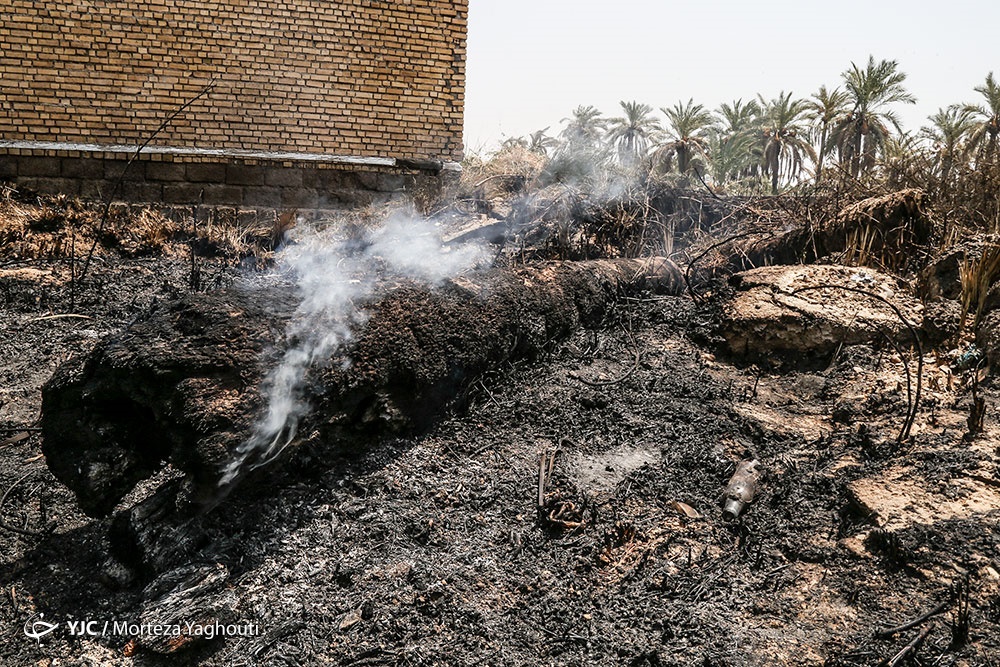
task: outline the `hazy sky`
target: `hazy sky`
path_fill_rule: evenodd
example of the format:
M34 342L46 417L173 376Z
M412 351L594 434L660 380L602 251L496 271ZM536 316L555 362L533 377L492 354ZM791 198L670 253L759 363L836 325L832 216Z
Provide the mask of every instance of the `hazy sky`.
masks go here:
M807 97L821 85L836 86L852 61L864 65L870 53L877 59L896 59L908 77L905 84L918 99L917 104L899 106L905 129L919 129L928 115L951 103L978 101L973 86L982 85L990 70L1000 76L1000 2L957 0L936 3L875 0L737 2L626 0L470 0L465 125L466 151L490 149L508 136L519 136L549 126L551 135L561 130L561 122L577 105L594 105L608 116L619 115L619 100L636 100L658 108L691 98L714 109L721 102L763 94L768 100L783 90Z

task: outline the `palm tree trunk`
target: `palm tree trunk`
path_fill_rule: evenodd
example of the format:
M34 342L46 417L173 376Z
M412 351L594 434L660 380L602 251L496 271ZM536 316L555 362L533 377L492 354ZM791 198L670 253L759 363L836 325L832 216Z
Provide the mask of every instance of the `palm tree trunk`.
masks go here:
M863 135L862 126L860 122L856 123L855 137L851 162L851 173L853 178L858 178L860 172L861 162Z
M678 148L677 152L678 160L678 171L681 175L687 173L690 163L690 153L688 147L682 143Z
M823 166L828 138L828 123L824 122L822 125L820 145L818 155L815 182L817 185L821 182Z

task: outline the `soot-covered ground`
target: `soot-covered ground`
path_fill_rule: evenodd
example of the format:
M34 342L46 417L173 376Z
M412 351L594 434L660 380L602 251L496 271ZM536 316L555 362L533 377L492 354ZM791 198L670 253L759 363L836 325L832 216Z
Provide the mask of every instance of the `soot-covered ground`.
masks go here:
M1000 506L998 424L989 411L984 435L963 441L971 397L960 376L948 376L928 352L923 403L911 443L893 445L906 408L901 360L895 352L858 344L805 366L788 361L750 366L723 358L713 344L713 301L698 308L685 296L625 299L602 327L554 344L540 359L500 368L474 385L465 404L418 437L377 443L320 467L303 467L296 478L221 511L192 566L224 573L213 596L229 622L258 625L258 636L205 640L177 649L124 635L74 637L66 630L67 619L139 622L156 592L118 573L107 557L108 520L88 519L45 467L37 430L40 387L59 363L126 325L152 303L190 289L190 266L183 256L169 254L142 259L104 255L92 268L92 280L69 297L69 269L59 261L0 259L0 494L0 587L0 663L14 665L869 665L892 659L925 631L923 642L893 664L1000 665ZM756 456L766 471L757 500L739 522L722 521L719 499L739 460ZM38 642L25 636L24 624L39 615L62 626ZM880 638L875 632L912 620L943 603L945 610L917 627ZM979 390L992 410L997 396L989 380ZM539 509L539 467L545 472Z

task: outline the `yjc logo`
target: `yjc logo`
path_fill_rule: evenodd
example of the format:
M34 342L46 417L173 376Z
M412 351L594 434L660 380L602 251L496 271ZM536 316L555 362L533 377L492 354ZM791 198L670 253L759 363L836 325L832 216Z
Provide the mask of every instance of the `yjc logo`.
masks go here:
M51 633L58 627L59 623L51 623L44 621L44 613L39 613L27 620L24 625L24 632L27 637L36 639L39 644L41 639Z

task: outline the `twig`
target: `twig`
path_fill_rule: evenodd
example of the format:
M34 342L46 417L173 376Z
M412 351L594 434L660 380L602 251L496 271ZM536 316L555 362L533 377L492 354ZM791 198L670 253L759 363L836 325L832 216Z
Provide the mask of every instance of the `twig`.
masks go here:
M95 318L86 315L71 313L67 313L65 314L59 314L37 317L28 321L31 322L35 322L70 318L91 320Z
M548 450L543 450L540 455L538 485L538 495L537 502L538 510L540 515L544 512L545 500L545 492L546 486L553 472L556 457L559 451L557 448L550 453Z
M706 182L702 175L696 167L693 170L699 180L711 196L717 200L721 201L721 199L712 189Z
M790 562L783 565L774 568L766 573L763 578L765 580L769 578L794 565L794 562Z
M598 387L603 387L618 384L626 380L637 370L640 360L641 351L632 334L626 330L635 350L635 354L633 364L628 371L618 378L606 381L593 381L587 380L573 373L570 374L571 377L589 386Z
M478 383L479 387L486 393L489 398L497 407L502 409L502 407L493 394L485 385L481 379Z
M673 296L651 297L629 297L627 296L622 298L625 300L640 303L649 303L667 301L672 301L677 299Z
M473 188L478 188L484 185L488 182L492 180L503 178L516 178L520 175L516 174L512 174L502 173L486 177L477 183L473 185Z
M905 358L904 352L896 341L891 338L880 326L878 331L895 351L899 356L904 368L906 382L907 398L907 414L909 415L912 410L912 380L909 365ZM902 431L899 437L902 438Z
M469 454L469 459L479 455L495 446L495 442L491 442L487 444L482 446Z
M29 433L25 432L20 432L15 435L8 438L0 442L0 446L5 446L19 443L29 438Z
M30 476L35 471L29 471L16 480L13 484L11 484L0 499L0 528L22 535L31 536L41 536L46 534L54 528L54 524L44 531L36 531L14 527L7 524L2 518L2 510L10 493L22 482Z
M543 450L540 455L538 476L537 495L537 503L538 511L541 512L544 506L544 495L546 480L546 460L548 452Z
M883 663L887 667L898 667L910 654L915 652L930 633L935 628L935 624L931 624L922 629L920 633L891 659Z
M71 237L70 272L70 308L75 310L77 281L76 278L76 241L75 226L70 225Z
M120 173L106 199L100 222L94 236L93 242L89 250L82 269L75 279L76 282L82 283L86 276L95 250L107 222L114 197L120 188L127 171L143 150L179 115L195 102L211 90L215 84L214 77L208 84L165 119L161 123L145 140L136 150Z
M190 289L194 291L200 291L201 285L200 274L195 251L195 245L197 241L197 234L198 212L200 206L192 206L192 230L191 239L189 243L190 266L189 285ZM203 198L204 190L201 189L199 199L199 204L203 203Z
M792 296L805 292L820 289L838 289L861 294L877 299L888 306L900 320L910 333L917 351L918 361L916 386L914 399L897 441L901 443L909 438L910 432L918 410L922 386L923 352L919 337L913 325L909 322L896 305L885 298L870 291L851 287L829 284L823 284L800 288L791 292Z
M878 638L888 638L900 632L904 632L920 625L931 618L946 611L951 606L951 599L941 603L918 617L899 626L879 631L874 635Z
M987 359L983 357L979 361L973 370L972 399L972 405L970 409L970 414L967 420L968 430L964 438L967 442L973 440L976 436L982 432L986 409L986 402L984 397L979 394L980 374L980 369Z
M954 598L956 605L955 616L951 623L952 642L950 648L954 650L966 645L969 639L970 625L970 602L969 575L967 571L954 588Z

